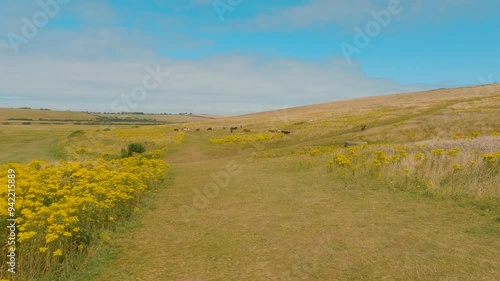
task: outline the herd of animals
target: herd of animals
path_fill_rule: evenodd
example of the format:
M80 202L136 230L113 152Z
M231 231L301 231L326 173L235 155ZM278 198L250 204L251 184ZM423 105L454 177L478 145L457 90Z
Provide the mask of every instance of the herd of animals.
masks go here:
M230 133L232 133L238 129L244 127L241 125L239 125L239 127L231 127L225 126L221 128L224 130L230 130ZM269 132L278 133L282 133L287 135L290 134L290 131L282 130L269 130ZM175 128L174 131L177 132L181 130L184 131L190 131L191 129L187 127L183 127L182 129ZM243 129L244 132L252 132L250 131L252 130L244 128L246 129ZM205 130L210 131L214 130L213 129L212 127L209 127ZM202 129L196 128L195 131L199 131Z
M282 133L286 135L290 134L290 131L282 130L269 130L269 132L276 133ZM222 126L223 130L229 129L231 133L232 133L238 129L237 125L236 127L232 127ZM184 131L190 131L190 128L185 127L181 129L175 128L174 131L177 132L181 130ZM367 127L367 125L362 125L361 130L362 131L364 131ZM210 131L214 130L213 129L212 127L209 127L205 130ZM249 129L243 129L244 132L251 132L251 130ZM200 131L199 127L194 130L196 131ZM239 127L240 128L242 128L244 126L240 124Z

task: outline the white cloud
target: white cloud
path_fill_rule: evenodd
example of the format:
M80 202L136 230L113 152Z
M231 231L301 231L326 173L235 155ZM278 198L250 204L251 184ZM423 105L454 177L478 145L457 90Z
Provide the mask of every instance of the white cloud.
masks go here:
M354 0L350 1L342 0L311 0L302 4L286 8L281 7L271 10L262 10L260 15L251 21L249 25L271 30L291 30L299 28L305 28L318 25L331 24L349 28L372 19L370 13L373 11L377 12L388 7L389 3L393 1L400 4L404 11L398 16L410 21L424 23L430 20L442 21L443 19L452 17L469 18L480 18L485 15L494 15L498 9L498 2L494 0L486 0L479 2L472 0L438 0L434 1L412 0Z
M260 15L255 19L255 23L262 28L292 28L303 27L312 25L332 22L341 24L357 22L360 17L364 16L375 7L372 0L354 0L350 1L338 0L313 0L301 5L282 9L282 8L270 13L264 13Z
M56 107L89 110L112 111L111 103L123 94L128 94L133 87L140 85L143 77L147 74L145 67L160 65L162 70L172 73L164 81L157 90L148 93L148 97L143 101L137 109L142 111L173 112L183 111L209 113L242 113L262 110L274 107L292 106L387 93L414 90L419 87L399 85L393 81L366 77L356 65L347 64L340 60L333 60L323 65L315 64L293 59L277 58L264 62L255 57L239 56L227 57L223 56L197 60L183 60L158 57L145 60L121 59L94 60L86 59L45 57L31 54L14 57L0 53L2 64L0 71L0 95L12 97L24 97L28 99L1 101L7 106Z
M322 64L318 64L292 59L278 57L265 59L251 56L215 56L194 60L172 59L158 55L151 46L158 48L171 45L196 48L212 43L166 30L167 43L158 38L150 38L139 31L99 24L81 27L78 31L45 28L27 45L21 46L21 53L15 56L8 43L0 41L0 98L0 107L20 106L45 107L60 109L111 111L113 102L123 94L129 94L133 87L140 85L146 73L146 65L154 68L157 64L172 74L134 110L162 112L185 112L229 114L252 112L283 107L317 103L349 98L414 90L425 88L421 86L403 86L391 80L368 78L357 65L334 59ZM262 16L256 19L262 27L279 24L297 27L323 22L335 21L345 24L362 19L375 5L370 0L357 0L357 5L347 1L333 0L315 0L303 7L297 7ZM88 19L94 16L92 10L100 5L77 3L67 7L68 13L83 11ZM0 31L8 31L18 23L17 16L8 20L0 18ZM98 16L102 21L115 16L115 12L104 7ZM22 14L32 14L30 9L22 10ZM204 4L206 0L194 0L198 4Z

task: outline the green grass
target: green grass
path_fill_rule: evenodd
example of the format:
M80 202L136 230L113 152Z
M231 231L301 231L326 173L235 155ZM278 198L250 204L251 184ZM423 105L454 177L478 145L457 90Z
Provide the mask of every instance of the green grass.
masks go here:
M11 162L22 163L28 162L32 159L55 160L62 157L60 147L59 149L55 143L59 137L68 135L72 130L60 126L55 128L46 126L40 127L33 127L27 126L23 127L17 126L4 126L0 128L0 147L2 148L2 152L0 155L0 164Z
M97 280L358 280L362 279L375 280L383 279L428 280L461 278L494 280L499 273L497 255L500 250L500 241L497 234L500 226L492 214L482 214L469 205L463 206L452 200L426 198L416 194L381 187L375 188L334 181L308 170L302 170L292 173L287 163L277 159L257 161L230 153L224 158L197 161L206 157L204 136L190 134L182 148L169 158L176 169L176 176L171 186L158 194L156 209L144 215L141 220L143 227L122 234L115 242L121 253L107 265L106 270ZM195 195L193 188L202 189L205 184L214 180L209 175L224 170L231 159L242 165L242 173L230 178L230 184L210 200L206 208L197 210L186 218L181 207L190 206ZM186 161L185 152L189 152L194 161Z

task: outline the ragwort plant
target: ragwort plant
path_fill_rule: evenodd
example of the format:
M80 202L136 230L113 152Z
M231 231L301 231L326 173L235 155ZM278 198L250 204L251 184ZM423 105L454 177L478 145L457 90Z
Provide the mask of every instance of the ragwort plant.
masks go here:
M184 139L184 133L166 136L164 129L145 130L120 129L97 132L89 132L74 134L60 140L73 160L56 163L49 163L35 159L26 165L10 163L0 166L0 179L7 183L8 169L14 169L16 173L16 199L17 239L16 243L17 259L17 267L16 280L31 280L36 277L55 276L60 272L76 267L75 261L90 254L88 248L109 241L109 231L117 225L126 221L137 210L142 197L157 185L161 184L170 166L162 159L157 159L163 156L166 148L181 143ZM125 158L120 157L120 146L131 141L142 141L156 149L147 154L135 154ZM7 237L6 229L7 215L7 189L0 189L0 218L1 236ZM2 255L0 262L6 265L6 255ZM116 155L110 155L108 151L116 151ZM1 274L8 274L4 269Z

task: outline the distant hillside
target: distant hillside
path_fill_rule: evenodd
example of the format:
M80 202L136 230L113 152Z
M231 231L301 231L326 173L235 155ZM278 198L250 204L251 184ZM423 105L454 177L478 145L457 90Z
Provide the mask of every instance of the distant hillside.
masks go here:
M236 122L242 122L246 120L255 120L261 118L286 118L288 121L308 119L306 120L323 119L326 117L340 114L351 113L359 114L383 107L403 107L412 108L417 107L421 109L427 108L441 102L447 102L457 100L471 99L491 96L500 95L500 84L491 84L478 86L447 89L439 89L427 91L366 97L302 106L270 111L248 114L235 117L230 117L226 120L233 120Z
M19 120L28 120L37 121L41 119L52 120L94 120L96 119L96 115L86 113L70 111L54 111L50 110L30 109L20 109L4 108L0 108L0 121Z
M86 123L90 124L99 123L128 124L138 124L136 123L146 124L150 123L157 124L182 123L206 120L220 118L219 116L199 114L201 115L191 114L172 114L168 115L154 114L99 114L71 111L57 111L42 109L16 108L0 108L0 122L5 125L10 124L33 123L31 124L44 123L58 124L65 123Z

